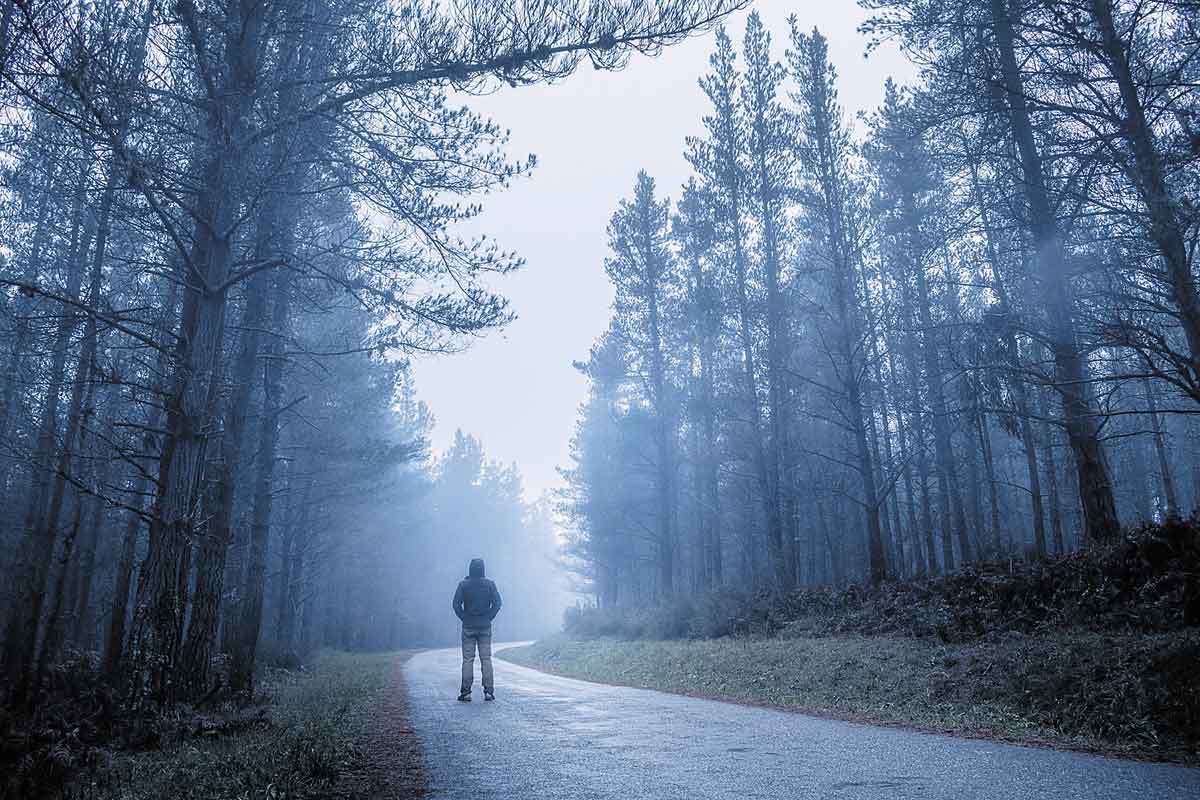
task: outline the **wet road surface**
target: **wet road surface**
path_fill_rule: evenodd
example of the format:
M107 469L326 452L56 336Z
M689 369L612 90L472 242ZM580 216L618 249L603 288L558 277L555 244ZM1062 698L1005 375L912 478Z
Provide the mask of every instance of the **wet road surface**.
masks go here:
M456 702L460 652L454 649L419 653L404 666L414 724L426 751L434 799L579 800L598 798L664 800L708 800L712 798L790 800L816 798L832 800L932 798L939 800L1197 800L1200 796L1200 770L984 742L814 718L796 714L559 678L496 659L497 702L485 703L477 681L474 703Z

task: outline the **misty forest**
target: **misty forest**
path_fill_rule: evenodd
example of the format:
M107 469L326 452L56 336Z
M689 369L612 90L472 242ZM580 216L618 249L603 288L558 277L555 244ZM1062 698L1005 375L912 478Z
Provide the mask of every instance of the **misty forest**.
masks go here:
M820 8L789 0L0 0L0 798L453 798L1196 797L1200 784L1200 379L1200 6L1187 0L838 0ZM613 127L669 126L681 172L658 175L658 152L611 151L626 191L597 198L609 216L538 223L584 231L596 246L557 254L556 270L603 275L606 324L570 362L537 364L577 386L554 487L529 489L517 462L467 425L449 435L416 374L516 325L523 311L505 292L518 274L536 282L543 266L511 248L486 211L549 168L511 143L537 116L480 114L543 86L546 116L589 73L651 72L697 46L703 58L684 78L700 105L652 119L613 106ZM475 620L467 563L480 557L499 591L489 616ZM451 389L482 406L501 388L471 380ZM865 108L843 101L845 83L869 86ZM858 56L835 64L832 25ZM488 704L468 704L477 659ZM584 290L538 302L584 308ZM885 56L908 71L858 73Z

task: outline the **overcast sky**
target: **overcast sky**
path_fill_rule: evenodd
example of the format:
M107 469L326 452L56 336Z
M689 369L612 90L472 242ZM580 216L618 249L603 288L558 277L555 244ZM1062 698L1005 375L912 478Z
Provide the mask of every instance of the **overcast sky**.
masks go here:
M606 328L612 295L602 265L607 253L605 227L620 198L631 194L637 172L643 168L657 180L660 195L676 198L690 171L683 154L685 136L702 133L701 117L710 109L696 81L707 69L714 38L709 34L668 49L657 59L636 58L624 72L603 74L587 67L559 84L506 90L468 101L470 107L512 130L510 155L536 154L539 164L531 177L488 199L478 226L528 260L525 268L497 286L510 300L519 318L504 331L478 341L465 353L415 361L416 390L435 415L434 450L442 451L459 428L479 438L490 458L517 463L523 475L528 500L562 483L555 468L566 465L577 409L586 396L586 380L572 366L573 360L585 360L592 342ZM804 30L817 26L829 38L831 58L838 70L841 101L849 113L873 109L881 99L884 78L909 81L913 70L894 49L879 50L864 61L865 39L855 31L865 14L850 0L759 0L755 6L772 32L775 56L783 61L790 14L796 13ZM739 51L746 12L730 20L729 28Z

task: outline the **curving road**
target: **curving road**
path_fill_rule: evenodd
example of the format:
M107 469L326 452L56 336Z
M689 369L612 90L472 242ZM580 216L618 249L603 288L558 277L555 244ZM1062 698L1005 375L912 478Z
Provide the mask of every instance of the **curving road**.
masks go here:
M854 800L861 798L964 800L1195 800L1200 797L1200 770L969 740L815 718L789 713L560 678L496 660L497 702L483 703L477 682L475 703L455 702L460 655L455 649L416 654L404 668L414 723L427 757L434 799L575 800L606 798L661 800L727 798Z

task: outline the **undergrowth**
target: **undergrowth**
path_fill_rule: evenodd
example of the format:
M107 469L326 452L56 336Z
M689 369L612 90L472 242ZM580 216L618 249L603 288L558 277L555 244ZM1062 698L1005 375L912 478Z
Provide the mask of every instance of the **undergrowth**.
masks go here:
M226 706L203 711L183 705L152 720L132 721L116 709L93 713L92 705L110 703L101 682L90 684L84 678L93 664L78 661L61 666L63 685L77 687L72 704L62 699L60 708L38 708L32 720L23 720L26 741L9 742L10 747L24 747L24 755L10 759L0 789L2 798L61 798L65 800L285 800L339 796L339 782L363 768L364 755L358 746L366 723L367 700L385 686L396 655L364 655L328 652L319 654L304 668L266 670L259 681L260 693L249 707Z
M1160 633L1200 627L1200 521L1194 519L1135 529L1114 546L1086 550L1042 561L1002 561L974 563L946 576L836 588L822 587L783 593L768 591L747 592L725 589L648 608L578 608L567 610L564 632L584 638L597 637L664 639L778 634L812 636L842 634L935 637L944 642L964 642L1000 633L1038 633L1073 628L1112 633L1135 632Z

